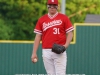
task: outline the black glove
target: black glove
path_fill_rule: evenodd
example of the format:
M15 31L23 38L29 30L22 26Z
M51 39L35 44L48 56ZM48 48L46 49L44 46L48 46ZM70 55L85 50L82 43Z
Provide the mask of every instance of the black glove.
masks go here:
M64 46L57 44L54 43L52 48L52 52L57 53L55 54L60 54L64 52L66 49Z

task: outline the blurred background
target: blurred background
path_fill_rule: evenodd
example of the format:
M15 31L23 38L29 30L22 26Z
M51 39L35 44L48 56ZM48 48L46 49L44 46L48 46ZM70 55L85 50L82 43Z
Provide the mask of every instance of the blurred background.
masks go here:
M35 26L38 19L38 18L47 13L47 8L46 4L47 0L0 0L0 40L33 40L35 35L34 33L33 35L33 30ZM92 14L99 15L100 13L100 0L59 0L59 12L63 12L61 10L63 9L64 10L65 8L65 12L64 12L70 19L74 26L74 23L84 23L85 21L85 17L86 19L87 14ZM62 8L62 4L63 6L64 4L61 3L64 1L65 1L65 7Z
M37 63L33 64L31 61L31 56L34 43L35 34L33 32L35 26L38 19L38 18L47 13L47 6L46 4L47 0L0 0L0 75L42 75L46 74L46 72L43 63L42 56L41 43L40 45L37 52L39 60ZM69 47L66 52L67 52L67 60L68 58L67 65L67 72L66 70L67 75L100 75L100 0L59 0L59 12L63 13L67 15L71 21L75 29L73 33L74 33L74 36L72 41Z

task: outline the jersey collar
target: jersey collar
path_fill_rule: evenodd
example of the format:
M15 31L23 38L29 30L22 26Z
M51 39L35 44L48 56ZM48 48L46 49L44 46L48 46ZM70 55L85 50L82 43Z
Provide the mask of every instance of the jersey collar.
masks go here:
M55 18L58 14L58 11L56 14L52 16L48 13L48 17L51 19Z

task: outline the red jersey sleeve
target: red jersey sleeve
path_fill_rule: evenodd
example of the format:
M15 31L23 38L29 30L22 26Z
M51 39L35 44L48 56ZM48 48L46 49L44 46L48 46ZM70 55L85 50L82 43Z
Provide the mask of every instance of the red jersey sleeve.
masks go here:
M66 33L70 32L74 30L74 28L69 18L67 16L65 19L65 29Z
M42 34L42 27L41 20L39 19L35 27L34 32L35 33L43 35Z

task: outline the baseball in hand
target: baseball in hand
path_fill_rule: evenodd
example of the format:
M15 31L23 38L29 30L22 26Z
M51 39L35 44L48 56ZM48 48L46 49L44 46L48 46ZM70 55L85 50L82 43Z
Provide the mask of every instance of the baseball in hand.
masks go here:
M37 59L35 57L34 60L35 64L37 61Z

